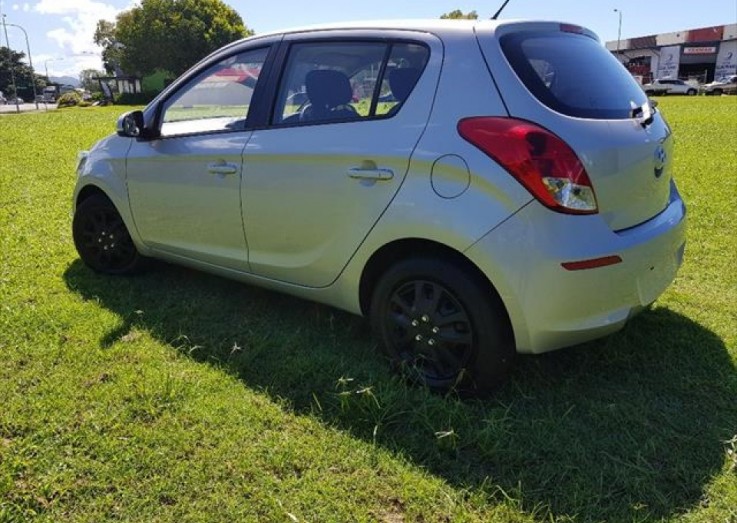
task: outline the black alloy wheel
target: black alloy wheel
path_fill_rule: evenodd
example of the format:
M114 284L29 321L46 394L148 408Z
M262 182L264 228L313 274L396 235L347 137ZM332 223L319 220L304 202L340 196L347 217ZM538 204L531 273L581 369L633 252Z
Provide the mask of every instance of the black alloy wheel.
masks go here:
M417 370L428 384L443 383L456 378L468 364L473 353L474 336L469 315L464 307L447 288L437 282L422 280L409 280L394 291L390 298L385 321L389 324L387 331L391 344L400 360L410 368Z
M127 274L137 272L142 266L143 258L138 252L122 219L116 208L109 199L101 195L95 195L88 198L78 205L73 220L73 234L75 246L83 262L95 271L108 274Z
M444 259L412 258L400 262L391 267L379 278L373 294L370 313L373 330L393 366L413 381L423 384L434 391L443 392L455 391L464 395L482 395L495 390L504 382L515 355L514 343L508 319L500 300L493 289L469 268Z

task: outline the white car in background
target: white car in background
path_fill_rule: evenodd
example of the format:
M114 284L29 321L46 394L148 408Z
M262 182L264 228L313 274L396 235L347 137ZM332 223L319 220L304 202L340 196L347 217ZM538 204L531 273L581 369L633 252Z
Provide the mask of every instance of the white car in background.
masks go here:
M682 80L676 79L655 79L652 83L644 84L642 87L646 94L651 95L679 94L692 96L698 94L698 89L694 86L687 83Z
M737 94L737 75L731 75L702 86L703 92L707 95Z

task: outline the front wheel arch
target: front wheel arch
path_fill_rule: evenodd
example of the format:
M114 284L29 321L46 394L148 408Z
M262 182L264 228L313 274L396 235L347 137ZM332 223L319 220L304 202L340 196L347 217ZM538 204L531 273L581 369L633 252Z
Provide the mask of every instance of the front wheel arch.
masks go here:
M147 260L140 252L131 238L127 224L114 202L99 188L89 185L80 191L72 220L72 235L75 246L83 262L96 272L115 275L134 274L142 271L147 264Z
M107 199L112 204L113 204L112 200L108 196L103 190L98 187L94 185L86 185L80 190L75 202L75 208L91 197L98 196Z

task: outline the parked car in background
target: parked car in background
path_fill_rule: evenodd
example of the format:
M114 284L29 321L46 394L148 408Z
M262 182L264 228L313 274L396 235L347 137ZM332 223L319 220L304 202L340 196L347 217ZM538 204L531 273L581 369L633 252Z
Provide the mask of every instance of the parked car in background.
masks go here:
M58 97L58 88L55 84L44 87L42 96L44 102L51 103L55 102Z
M7 104L7 100L4 95L2 91L0 91L0 105L4 105Z
M7 102L8 104L17 105L21 105L25 103L25 101L20 97L11 97Z
M731 75L702 86L702 91L707 95L737 94L737 75Z
M370 318L375 335L393 365L433 389L487 392L503 382L516 353L541 353L615 333L656 299L675 277L685 249L686 210L673 178L673 134L666 121L625 68L588 29L558 22L436 20L411 22L351 23L262 35L235 42L210 55L167 88L143 110L121 115L117 132L80 155L74 192L72 235L81 260L96 272L123 275L141 270L147 257L164 259L328 304ZM306 93L301 104L294 92Z
M657 95L673 94L688 95L692 96L698 94L698 88L683 81L678 79L657 79L650 83L642 85L642 88L648 96Z

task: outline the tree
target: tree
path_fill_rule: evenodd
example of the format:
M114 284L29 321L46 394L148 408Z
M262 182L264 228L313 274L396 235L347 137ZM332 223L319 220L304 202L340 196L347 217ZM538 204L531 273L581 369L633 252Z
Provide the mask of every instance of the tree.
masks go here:
M117 62L125 73L146 75L161 69L178 76L208 54L228 43L252 34L245 26L239 14L220 0L142 0L141 4L119 14L114 25L109 22L99 21L95 35L95 42L103 47L103 59L107 70L112 72Z
M86 69L81 71L79 75L80 87L92 93L101 91L101 89L97 78L106 76L105 71L101 71L94 69Z
M103 48L102 55L103 65L107 74L114 75L119 72L122 52L122 45L117 40L115 34L115 23L105 20L99 20L97 24L93 39L95 44Z
M35 78L35 83L37 90L41 90L46 84L38 75L32 76L32 72L29 66L22 61L26 53L14 51L6 47L0 47L0 91L11 97L17 93L13 90L11 68L15 78L15 83L18 90L18 95L25 99L30 100L34 99L34 83L32 79Z
M474 20L478 19L478 15L475 10L468 13L464 13L460 10L455 10L448 13L441 15L440 19L470 19Z

